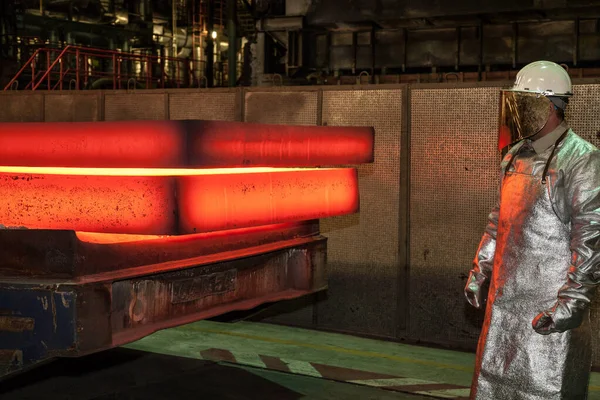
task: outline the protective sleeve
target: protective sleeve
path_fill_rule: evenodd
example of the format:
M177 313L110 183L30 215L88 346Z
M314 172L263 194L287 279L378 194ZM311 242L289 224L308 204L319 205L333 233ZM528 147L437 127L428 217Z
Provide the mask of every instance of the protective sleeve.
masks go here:
M488 217L488 222L477 251L476 256L473 262L473 271L479 274L483 274L487 280L491 275L496 247L496 238L500 205L499 200L493 208Z
M484 282L491 277L496 247L496 239L498 224L500 205L501 182L504 174L501 168L500 184L497 198L497 202L488 216L488 222L481 240L473 262L473 266L470 271L464 293L467 300L472 306L478 309L482 307L482 297L481 288Z
M534 328L538 333L545 334L564 331L576 328L581 325L585 312L592 300L597 287L600 282L600 151L596 150L581 157L566 174L565 185L565 192L571 212L571 239L570 244L572 255L566 283L559 289L557 301L553 308L539 315L534 321Z
M497 200L494 206L488 216L488 221L482 237L479 244L473 263L472 273L481 278L481 283L490 278L493 266L496 247L496 241L498 226L500 206L500 202L502 187L502 183L505 173L505 169L513 154L509 152L501 164L498 188L497 196Z

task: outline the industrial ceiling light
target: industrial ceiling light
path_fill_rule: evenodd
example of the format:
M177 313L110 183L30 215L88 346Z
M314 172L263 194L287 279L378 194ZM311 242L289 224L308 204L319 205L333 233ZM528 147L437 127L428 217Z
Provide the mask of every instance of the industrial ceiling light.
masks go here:
M217 33L216 31L212 31L211 35L212 39L216 39L217 37Z

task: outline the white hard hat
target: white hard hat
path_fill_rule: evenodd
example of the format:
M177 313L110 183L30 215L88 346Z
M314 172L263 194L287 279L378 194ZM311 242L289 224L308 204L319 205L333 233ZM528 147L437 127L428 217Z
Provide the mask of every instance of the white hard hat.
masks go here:
M524 67L518 72L514 85L510 90L512 91L541 94L545 96L567 97L573 95L571 79L567 71L562 67L554 62L546 61L538 61L529 64Z

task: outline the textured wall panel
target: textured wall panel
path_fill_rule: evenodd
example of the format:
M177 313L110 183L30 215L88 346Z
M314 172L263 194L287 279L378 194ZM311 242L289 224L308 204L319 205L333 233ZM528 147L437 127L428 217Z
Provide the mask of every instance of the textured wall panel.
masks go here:
M499 92L497 88L475 88L471 89L420 89L411 91L411 150L410 251L410 331L412 338L447 343L475 344L478 336L483 314L468 307L463 295L463 288L489 213L496 199L498 182L500 157L496 149L497 144Z
M578 85L574 87L574 95L567 109L567 118L572 128L577 134L599 147L600 147L600 85ZM600 332L600 291L592 304L591 311L592 332ZM592 335L594 354L594 366L600 366L600 334Z
M317 100L318 96L316 91L308 92L291 92L247 92L245 96L245 121L278 124L303 125L315 125L317 122Z
M240 94L235 92L223 93L198 92L194 93L170 94L169 101L170 119L175 120L182 120L186 119L199 120L239 121L241 119L239 102Z
M60 94L62 95L49 94L45 96L44 107L45 122L85 122L98 120L98 115L99 97L95 94L87 95Z
M316 295L312 295L296 299L275 303L267 310L259 314L258 319L263 322L306 328L314 328L314 303Z
M365 90L345 91L323 91L323 124L340 126L349 125L374 126L375 130L375 163L359 167L359 177L361 209L360 214L344 217L321 220L322 232L329 238L328 249L328 267L329 283L328 300L318 305L318 324L322 327L338 330L391 337L395 335L398 279L398 258L400 155L400 136L402 128L402 90Z
M574 88L574 97L572 98L568 107L566 116L572 128L577 134L599 147L600 147L600 85L576 85Z
M116 94L107 94L105 97L105 120L109 121L128 120L163 120L167 118L166 113L166 94L150 94L136 92L138 93Z
M9 92L0 95L0 122L42 122L44 119L44 95L40 94L13 94Z
M293 91L287 92L252 92L245 93L245 110L244 121L262 123L298 125L317 125L317 104L318 96L316 91L308 92ZM314 307L309 298L275 305L274 309L269 314L277 313L277 315L267 318L266 321L282 324L309 327L313 325Z

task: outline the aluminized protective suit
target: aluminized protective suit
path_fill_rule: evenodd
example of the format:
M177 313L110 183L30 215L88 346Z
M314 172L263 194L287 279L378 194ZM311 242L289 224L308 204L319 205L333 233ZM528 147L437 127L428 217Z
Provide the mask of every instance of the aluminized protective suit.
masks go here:
M512 147L502 162L500 195L498 203L489 216L489 222L480 244L465 291L470 304L481 307L481 285L488 279L490 284L485 318L478 346L471 398L479 400L499 400L522 399L533 400L586 399L591 363L591 336L589 320L589 308L596 286L600 281L600 151L577 135L563 122L560 140L538 154L529 138Z

